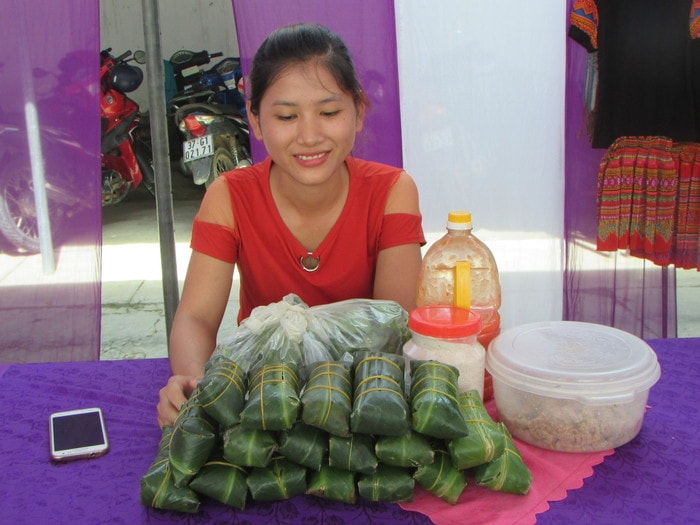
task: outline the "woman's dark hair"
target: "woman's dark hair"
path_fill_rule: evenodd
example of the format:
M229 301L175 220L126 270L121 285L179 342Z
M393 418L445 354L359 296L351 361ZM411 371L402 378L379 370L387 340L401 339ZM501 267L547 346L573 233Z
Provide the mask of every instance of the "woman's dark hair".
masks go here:
M347 47L339 36L324 26L317 24L302 23L287 26L277 29L268 36L258 49L254 57L249 78L251 112L258 115L262 97L273 82L289 67L316 59L329 71L341 89L352 96L356 106L367 103L366 96L362 89Z

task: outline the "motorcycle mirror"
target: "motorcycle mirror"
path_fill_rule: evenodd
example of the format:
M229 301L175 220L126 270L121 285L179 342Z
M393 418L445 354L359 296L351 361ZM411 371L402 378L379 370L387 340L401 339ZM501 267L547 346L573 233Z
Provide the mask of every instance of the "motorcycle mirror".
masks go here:
M145 64L146 62L146 55L145 51L141 50L138 50L134 52L134 59L137 63L141 64Z

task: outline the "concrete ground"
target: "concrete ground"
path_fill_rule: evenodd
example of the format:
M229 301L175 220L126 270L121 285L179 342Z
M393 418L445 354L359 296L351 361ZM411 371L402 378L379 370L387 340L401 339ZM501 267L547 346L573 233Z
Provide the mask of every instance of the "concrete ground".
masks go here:
M102 295L101 358L106 360L157 357L168 357L159 241L158 220L155 199L145 188L139 187L118 204L103 208ZM173 219L176 248L177 275L181 292L190 253L189 244L192 222L204 193L204 187L195 185L190 179L174 170L172 176ZM225 336L234 329L237 306L238 289L235 285L231 295L231 302L222 327L221 335Z

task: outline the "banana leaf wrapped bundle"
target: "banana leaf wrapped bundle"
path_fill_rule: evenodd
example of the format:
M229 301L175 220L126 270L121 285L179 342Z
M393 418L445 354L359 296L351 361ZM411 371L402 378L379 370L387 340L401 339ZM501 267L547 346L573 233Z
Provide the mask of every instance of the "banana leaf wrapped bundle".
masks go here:
M237 425L226 430L223 434L223 457L228 461L236 465L244 467L258 467L262 468L268 465L273 455L278 448L278 444L273 434L267 431L256 429L245 429L241 425Z
M468 435L449 441L447 445L454 465L459 469L466 469L487 463L498 457L503 453L505 446L505 436L499 424L493 421L485 408L477 389L460 393L459 397L460 405L464 413L468 431Z
M357 483L359 495L366 500L376 502L405 502L412 501L415 481L411 474L407 469L386 465L380 465L374 473L361 476Z
M247 473L245 469L224 459L218 453L208 461L191 481L189 487L195 491L227 505L244 510L248 494L246 481Z
M302 422L297 422L291 430L280 432L278 438L279 449L277 453L296 463L316 471L320 469L327 455L328 449L328 434L324 431L314 427L306 425Z
M204 375L197 385L197 396L205 411L224 428L228 428L240 422L240 413L244 405L247 387L245 371L234 362L222 356L214 356L207 364Z
M302 421L307 424L321 429L331 434L347 437L350 435L350 414L352 407L352 377L351 370L352 364L347 362L321 362L314 365L301 395L302 411Z
M434 462L417 468L414 474L414 478L419 485L429 492L452 505L456 504L467 484L466 478L464 472L456 468L452 463L449 454L443 450L436 450Z
M528 493L532 482L532 475L522 458L513 441L512 437L506 427L501 423L499 424L505 436L505 448L503 453L491 462L475 467L472 471L477 485L497 491L523 495Z
M374 472L379 464L374 449L375 445L373 436L365 434L354 434L347 438L330 435L329 440L328 465L332 467L344 469L350 471L368 474Z
M247 485L253 500L258 501L277 501L287 499L306 492L306 469L302 466L280 457L275 457L266 468L254 468L247 477Z
M413 468L432 463L434 459L434 451L428 439L420 434L415 432L410 431L402 436L382 436L378 437L375 445L375 453L380 463L393 466L408 468Z
M204 410L197 397L197 389L193 394L183 405L173 425L170 443L169 457L175 485L179 487L187 485L209 458L216 445L218 437L218 425Z
M142 505L164 510L170 510L191 513L195 513L199 511L200 502L196 493L188 487L176 487L173 480L169 457L169 451L172 428L168 426L163 428L155 460L150 466L140 481L140 500Z
M452 439L467 435L468 431L459 402L459 395L458 382L459 372L456 367L436 361L429 361L411 360L410 364L412 377L410 391L412 422L412 428L418 432L433 437L443 439Z
M357 493L355 481L355 473L344 469L334 468L324 463L319 470L310 472L306 494L326 499L343 502L349 504L354 504L357 499Z
M361 352L355 355L354 392L353 407L350 418L351 431L356 434L363 434L401 436L410 430L409 411L408 403L405 396L405 360L403 356L365 352Z
M240 415L242 426L247 429L257 429L273 431L289 430L297 419L300 409L300 380L296 367L290 364L282 363L264 365L263 368L252 377L249 383L248 398Z

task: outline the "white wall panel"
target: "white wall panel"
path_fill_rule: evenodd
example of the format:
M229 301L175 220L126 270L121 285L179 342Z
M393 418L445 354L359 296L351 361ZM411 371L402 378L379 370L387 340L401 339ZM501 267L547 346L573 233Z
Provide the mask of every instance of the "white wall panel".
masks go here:
M504 328L527 322L562 319L562 260L564 207L564 110L566 3L555 0L540 0L524 3L486 2L482 0L445 0L429 3L422 0L395 0L396 9L404 166L418 183L425 228L431 241L443 234L447 212L451 209L471 210L476 234L490 246L498 262L503 290L502 320Z

